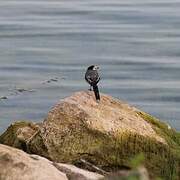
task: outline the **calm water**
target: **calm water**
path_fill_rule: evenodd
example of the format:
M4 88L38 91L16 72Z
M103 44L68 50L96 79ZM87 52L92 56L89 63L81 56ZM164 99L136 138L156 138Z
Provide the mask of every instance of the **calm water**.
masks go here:
M69 95L76 91L87 89L88 87L84 79L84 73L88 65L93 64L99 64L101 68L101 72L102 80L100 84L101 91L129 102L137 107L154 115L168 123L173 127L180 131L180 37L180 0L87 0L0 0L0 97L7 96L8 99L0 99L0 132L2 132L9 124L18 119L28 119L41 122L49 110L59 99Z

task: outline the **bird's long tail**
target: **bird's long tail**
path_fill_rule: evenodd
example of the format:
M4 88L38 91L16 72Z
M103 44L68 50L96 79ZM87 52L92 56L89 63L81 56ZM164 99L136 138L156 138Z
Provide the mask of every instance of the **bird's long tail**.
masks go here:
M100 100L100 96L98 86L97 85L93 85L93 90L97 101L98 100L99 101Z

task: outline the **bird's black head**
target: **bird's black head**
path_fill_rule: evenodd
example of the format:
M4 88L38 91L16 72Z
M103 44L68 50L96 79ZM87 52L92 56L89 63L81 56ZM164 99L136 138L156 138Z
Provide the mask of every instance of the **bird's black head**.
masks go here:
M88 70L98 70L100 68L96 65L92 65L88 67Z

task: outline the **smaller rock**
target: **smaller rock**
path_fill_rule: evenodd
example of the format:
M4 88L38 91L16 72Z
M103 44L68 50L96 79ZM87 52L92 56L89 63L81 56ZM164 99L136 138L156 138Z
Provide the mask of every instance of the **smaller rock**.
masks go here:
M30 155L20 150L4 145L0 145L0 179L3 180L68 180L65 174L60 171L54 166L53 166L52 162L44 158L39 157L36 155L37 156Z
M70 180L99 180L103 178L104 176L101 175L96 173L81 169L73 165L60 163L54 163L55 167L61 171L61 172L65 173Z

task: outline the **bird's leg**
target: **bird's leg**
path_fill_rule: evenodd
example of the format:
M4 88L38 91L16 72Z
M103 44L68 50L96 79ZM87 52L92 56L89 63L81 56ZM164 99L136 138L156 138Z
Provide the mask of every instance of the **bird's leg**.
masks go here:
M92 86L90 85L89 91L92 91Z

